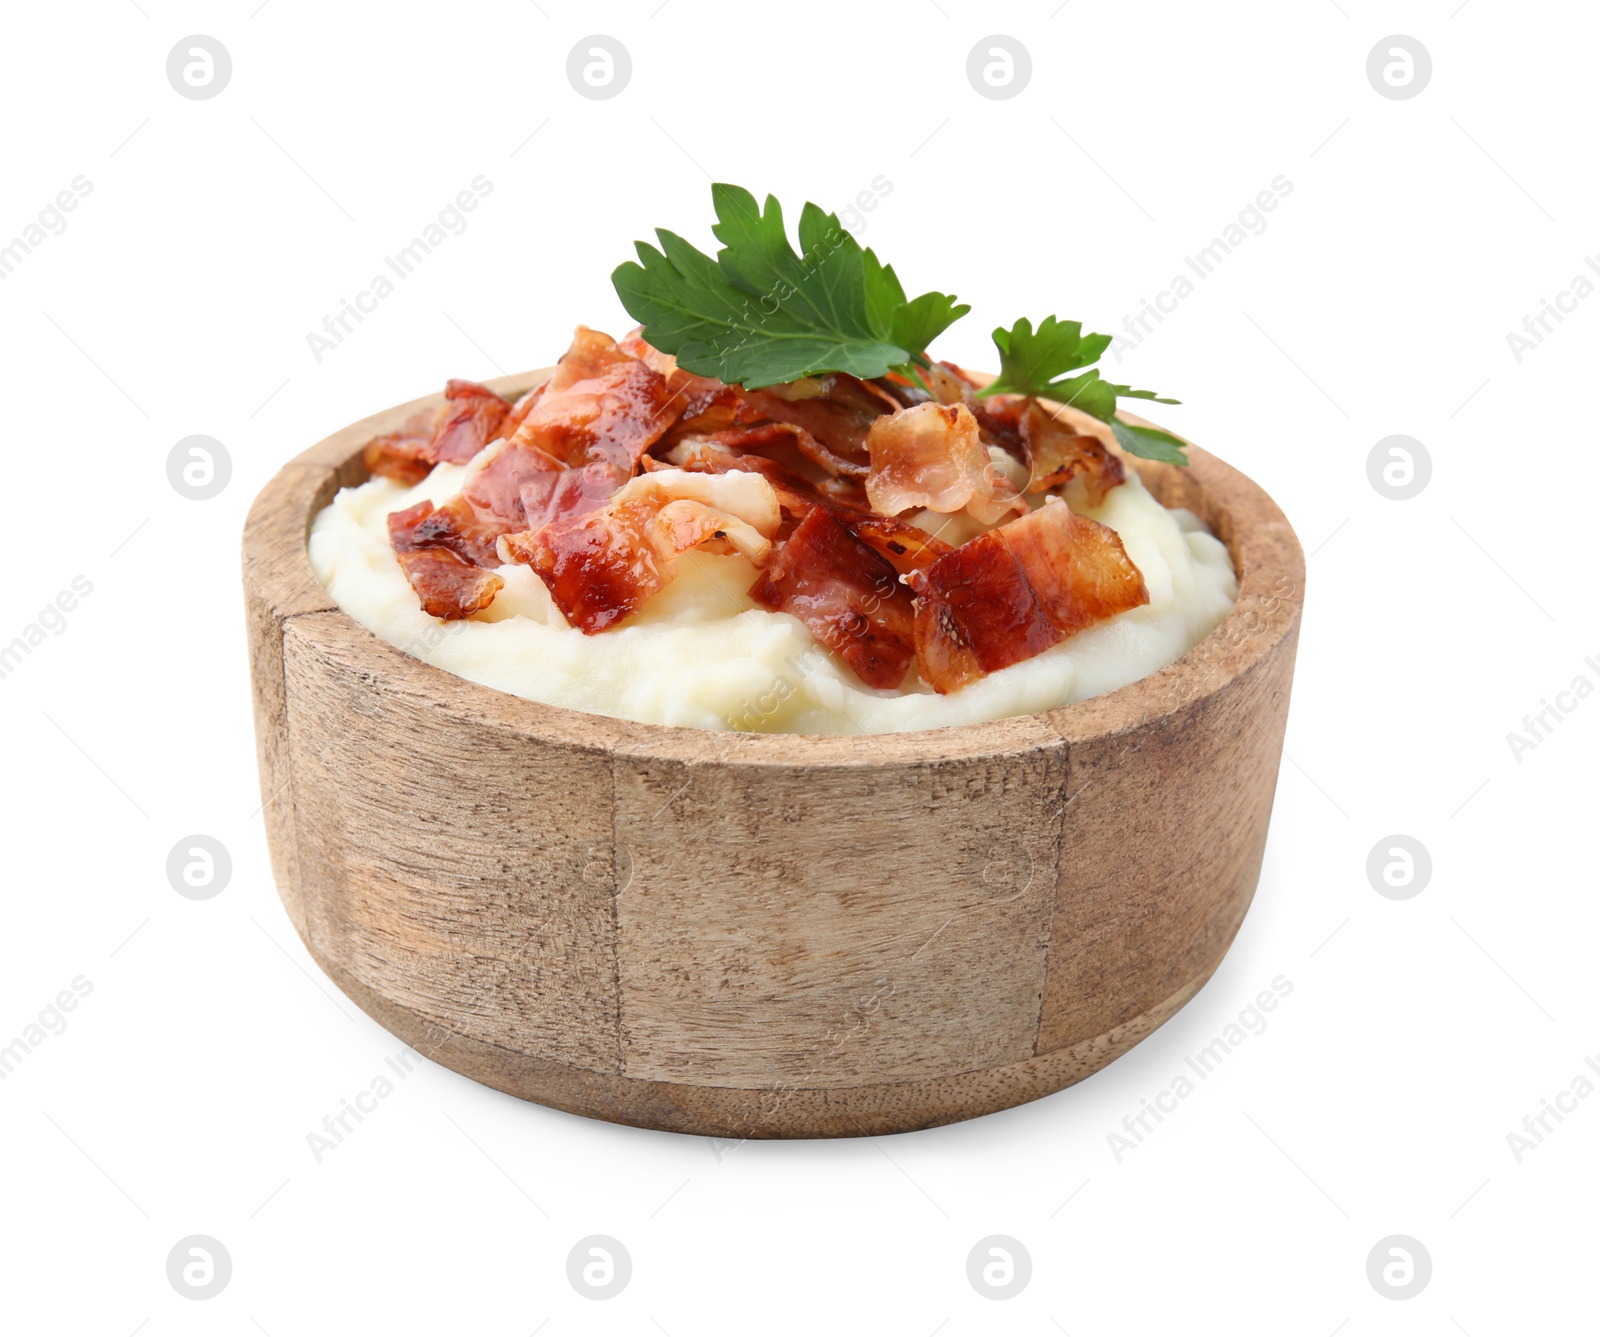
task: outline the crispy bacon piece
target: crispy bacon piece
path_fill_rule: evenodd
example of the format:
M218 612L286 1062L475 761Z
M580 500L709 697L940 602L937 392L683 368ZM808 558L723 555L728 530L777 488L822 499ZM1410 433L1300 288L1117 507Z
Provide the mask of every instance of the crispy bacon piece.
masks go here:
M954 551L952 545L908 522L894 518L872 515L839 517L855 536L889 562L900 576L908 576L911 572L924 569L942 557Z
M414 414L395 432L375 437L363 449L363 460L369 473L391 478L407 486L413 486L427 477L436 462L428 455L442 409L422 409Z
M865 487L874 511L891 516L913 508L928 508L945 514L967 509L985 523L994 523L1008 513L1027 509L1011 479L994 463L981 439L977 420L967 405L925 402L875 422L867 439L872 466Z
M640 457L673 422L667 408L667 380L636 357L630 356L605 334L579 326L571 346L514 433L481 455L461 491L479 517L493 520L504 534L528 529L528 518L522 499L523 484L540 482L535 476L546 471L599 464L612 467L620 478L632 477Z
M798 382L786 387L745 392L750 403L765 416L803 429L802 447L813 461L832 475L866 478L868 471L867 436L875 421L901 407L883 388L840 372L814 381Z
M785 515L801 521L816 507L826 508L855 536L890 563L900 576L925 566L954 548L912 523L891 517L872 514L864 496L841 496L823 489L846 481L830 479L818 485L764 455L736 453L722 444L722 439L740 435L736 433L716 433L713 437L687 441L674 448L670 458L676 466L692 472L723 473L737 471L758 472L770 482ZM768 424L772 429L785 430L782 425ZM759 433L766 429L758 427L749 431Z
M494 544L501 531L497 525L484 521L464 498L458 494L432 510L417 522L414 535L415 541L422 546L450 550L467 562L483 567L499 565Z
M1027 449L1021 433L1021 418L1031 401L1026 396L1012 395L1001 395L990 398L976 399L970 406L979 424L980 433L986 444L999 446L1016 459L1025 463L1027 459Z
M621 341L619 348L642 361L666 379L668 390L668 409L676 419L661 439L660 445L668 449L685 435L710 433L759 421L763 415L750 404L742 387L686 371L678 366L675 358L655 348L635 333Z
M1091 506L1099 506L1111 489L1126 481L1123 462L1097 437L1080 433L1037 401L1030 398L1019 422L1020 437L1026 446L1030 473L1027 491L1036 493L1062 486L1079 474L1083 476Z
M1141 574L1129 558L1116 531L1073 512L1063 501L1051 500L1039 509L976 537L907 579L917 596L914 645L922 677L941 693L952 692L991 672L1032 657L1094 623L1149 601Z
M892 516L913 508L927 508L950 514L964 508L969 500L984 487L990 458L979 438L978 424L970 411L961 405L945 406L929 401L875 421L866 439L871 466L865 487L875 512Z
M798 478L805 477L810 468L807 454L799 442L809 435L795 425L771 421L763 421L753 425L737 426L681 438L677 449L687 446L708 445L715 450L742 455L758 455L784 467L786 472Z
M607 462L596 462L572 468L542 471L529 475L522 485L519 493L527 530L535 530L561 517L580 515L601 508L630 476L617 466Z
M648 472L628 482L602 509L558 519L537 530L503 536L499 546L503 559L531 565L570 624L592 636L632 614L673 579L677 553L703 545L715 551L736 552L759 564L768 557L781 514L772 488L758 476L711 477L675 470Z
M431 453L435 462L465 463L499 435L512 406L498 394L479 384L467 380L451 379L446 386L446 409L436 428L431 445Z
M432 502L424 500L411 508L388 515L388 527L391 543L407 579L419 597L424 611L432 616L448 620L462 619L488 606L505 583L500 575L484 570L448 547L432 546L424 534L419 534L435 510Z
M692 376L690 372L680 372L675 356L661 351L642 338L642 326L636 326L617 343L617 347L630 356L644 362L670 383L675 375Z
M499 432L484 448L474 450L461 493L416 522L414 542L429 550L444 550L480 568L500 564L496 543L501 535L533 529L562 516L581 514L599 508L633 473L640 457L672 420L664 410L667 394L665 378L603 334L579 326L572 345L548 380L510 406L500 399L498 413L482 401L490 392L469 382L452 382L449 393L454 409L439 428L459 450L481 437Z
M931 391L933 399L942 404L966 403L970 408L976 400L973 393L976 386L963 370L953 362L943 361L933 363L921 371L922 378Z
M544 392L546 383L541 383L527 391L515 401L500 428L498 437L509 437L517 430Z
M634 468L640 456L674 420L667 415L667 380L644 362L626 353L606 334L579 325L570 348L560 360L542 395L511 440L520 447L534 449L568 467L603 460Z
M688 435L705 434L742 427L762 420L762 415L749 401L741 388L680 371L671 383L673 393L668 406L677 413L677 419L662 439L668 446Z
M958 364L947 360L931 363L929 367L920 369L919 374L926 389L912 383L897 373L892 373L874 382L875 386L889 395L903 408L931 401L946 404L962 402L975 409L979 402L973 393L979 386Z
M425 409L412 416L397 432L375 438L363 449L364 461L370 473L390 477L409 486L423 480L439 462L466 463L500 432L512 406L494 392L472 381L453 379L447 383L445 407L438 409Z
M801 519L815 506L832 504L851 508L853 503L826 495L819 486L779 461L758 453L743 453L738 447L770 445L775 438L796 429L780 424L766 424L755 428L735 430L682 441L667 455L671 465L689 472L721 474L732 472L760 473L771 485L784 512L795 519ZM866 501L862 497L854 509L867 510Z
M795 615L824 646L841 657L866 685L884 690L900 687L914 656L913 626L915 613L911 592L900 581L893 565L850 530L839 515L817 505L778 549L765 571L748 593L763 607Z

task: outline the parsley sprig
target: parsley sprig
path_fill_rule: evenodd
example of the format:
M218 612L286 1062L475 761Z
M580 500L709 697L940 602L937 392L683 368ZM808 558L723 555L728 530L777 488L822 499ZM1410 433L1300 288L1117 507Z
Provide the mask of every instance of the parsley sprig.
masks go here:
M1018 319L1010 330L995 328L992 336L1000 355L1000 374L978 393L981 397L1001 393L1017 393L1051 399L1078 409L1110 425L1119 444L1131 454L1181 465L1188 464L1182 439L1154 427L1125 423L1115 416L1119 397L1174 404L1180 401L1104 379L1092 366L1112 343L1111 335L1082 333L1081 322L1060 320L1048 315L1035 330L1027 318Z
M951 295L931 290L909 300L895 271L856 241L835 216L808 202L799 216L797 253L788 237L780 204L770 194L762 207L748 190L718 183L712 189L717 222L712 229L722 248L711 258L675 233L657 229L659 248L638 241L637 258L616 268L611 279L626 311L642 325L644 337L692 372L755 388L835 371L870 380L893 372L919 385L931 342L971 308ZM1093 365L1111 345L1111 335L1082 333L1081 323L1048 316L1035 328L1026 317L992 334L1000 356L1000 375L979 394L1015 393L1049 398L1082 410L1110 425L1120 445L1132 455L1187 464L1181 439L1155 428L1124 423L1115 415L1118 398L1175 401L1106 380Z
M832 371L870 379L895 371L913 378L917 367L928 365L925 350L937 335L970 309L948 294L929 292L909 301L897 275L844 229L836 217L807 202L799 219L800 253L789 243L779 202L769 194L764 208L742 187L717 183L712 194L718 221L712 230L723 246L713 260L672 231L657 230L660 249L636 242L638 261L618 266L611 278L626 310L644 326L644 336L690 371L755 388Z

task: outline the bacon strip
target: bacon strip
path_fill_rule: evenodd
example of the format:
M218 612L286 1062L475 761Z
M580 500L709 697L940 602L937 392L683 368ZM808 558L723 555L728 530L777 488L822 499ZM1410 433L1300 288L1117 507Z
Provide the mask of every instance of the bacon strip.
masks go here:
M899 580L895 567L849 529L839 516L822 506L815 506L776 552L767 569L748 593L752 599L768 609L793 614L827 648L840 656L867 686L882 689L900 688L914 656L913 630L915 613L911 592Z
M397 432L374 438L362 452L369 473L390 477L409 486L421 481L439 462L466 463L499 434L512 408L502 397L478 383L452 378L446 385L446 404L442 409L421 409Z
M1036 493L1063 486L1075 476L1082 474L1091 506L1099 506L1111 489L1125 482L1124 464L1098 437L1080 433L1041 405L1037 400L1029 399L1019 422L1020 436L1026 447L1030 473L1027 491Z
M867 438L872 467L865 486L873 509L883 515L894 515L913 508L925 508L947 514L965 510L984 523L993 524L1009 513L1026 510L1018 488L991 457L980 436L978 420L966 405L925 402L876 421Z
M536 476L547 471L599 464L611 467L620 479L633 476L641 456L674 421L667 411L668 392L666 378L623 350L606 334L579 326L572 345L512 436L479 457L461 492L480 517L493 519L505 534L529 528L522 496L523 484L538 482Z
M857 503L825 493L821 487L780 462L762 454L741 452L728 444L730 439L741 445L755 441L758 445L770 443L767 433L782 434L796 430L783 424L767 424L759 427L687 439L675 446L667 457L671 464L688 472L722 474L733 472L760 473L772 487L784 512L796 520L803 518L815 506L833 504L863 510L867 509L863 498Z
M423 409L412 415L397 431L373 438L363 449L363 460L369 474L389 477L409 487L418 483L430 473L436 461L429 457L430 448L442 411L438 409Z
M926 508L949 514L959 510L985 486L990 457L980 441L977 420L965 406L927 402L875 421L866 439L871 465L865 486L874 511L891 516L913 508Z
M981 434L986 444L999 446L1014 458L1024 463L1027 459L1027 449L1022 437L1020 424L1021 418L1031 401L1027 397L1015 395L1000 395L991 398L975 399L970 406L979 424Z
M668 426L666 379L602 334L579 326L572 345L548 381L511 405L493 395L498 410L483 398L492 393L469 382L450 382L448 403L433 440L458 458L469 449L471 462L461 493L412 521L406 540L421 550L448 552L465 564L486 568L500 564L497 541L501 536L537 528L557 518L596 510L632 476L640 457ZM426 561L435 570L452 569L436 557ZM497 583L479 607L493 598Z
M953 546L913 524L891 517L863 515L839 518L855 536L889 562L901 577L926 568L942 557L954 551Z
M388 532L398 560L425 613L446 620L460 620L488 606L505 583L500 575L484 570L449 548L431 545L423 528L434 511L432 502L424 500L411 508L388 515Z
M973 394L979 385L970 375L956 364L947 360L933 363L918 371L923 385L916 385L897 373L892 373L872 383L894 399L899 407L911 407L931 400L942 404L964 403L975 411L981 403Z
M766 424L758 427L681 442L668 457L675 466L693 472L721 473L744 471L761 473L772 486L784 513L794 521L803 520L815 506L831 510L835 518L904 576L954 549L948 544L908 521L872 513L864 492L852 480L828 478L817 484L765 455L736 453L722 444L726 440L746 441L768 431L781 432L795 430L781 424Z
M780 467L784 473L811 486L805 475L811 470L805 450L800 443L808 434L792 424L764 421L756 424L733 427L696 435L684 435L674 448L674 453L699 446L742 456L752 455L761 457Z
M802 448L815 463L833 475L865 478L868 472L867 435L875 422L900 408L896 400L882 388L843 373L835 373L818 381L796 383L781 393L775 388L745 393L751 405L769 418L801 428L806 435L801 438Z
M668 390L668 408L675 420L662 438L662 444L669 448L685 435L710 433L759 421L763 415L750 404L742 387L686 371L678 366L675 358L653 347L635 333L619 343L619 348L642 361L665 378Z
M512 406L499 431L498 436L507 437L513 434L520 426L534 406L542 396L547 384L542 382L520 396Z
M507 535L499 540L500 555L507 561L528 564L538 574L568 622L590 636L602 631L632 614L674 578L676 554L693 547L739 553L757 563L766 560L781 517L774 490L759 476L710 477L672 469L645 473L629 482L601 509L557 519L537 530Z
M469 381L451 378L446 387L446 410L438 424L431 445L431 453L436 462L466 463L499 434L513 406L485 386Z
M561 517L585 514L603 506L630 476L620 468L607 462L596 462L573 468L543 471L532 474L522 484L519 494L527 530L535 530Z
M976 401L973 391L978 387L957 364L948 361L934 363L921 372L924 381L932 392L934 399L943 404L966 403L969 407Z
M916 595L915 646L922 677L941 693L952 692L991 672L1032 657L1092 624L1150 601L1143 579L1114 530L1076 513L1054 498L1037 510L977 537L907 578Z

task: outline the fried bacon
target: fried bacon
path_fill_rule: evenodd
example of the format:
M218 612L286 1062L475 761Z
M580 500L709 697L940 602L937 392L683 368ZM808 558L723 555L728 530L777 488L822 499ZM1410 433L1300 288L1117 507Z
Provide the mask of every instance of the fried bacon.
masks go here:
M714 476L662 469L635 477L600 509L555 520L539 529L503 536L498 547L503 560L527 564L538 574L568 622L586 634L598 634L633 613L673 579L676 555L692 547L742 555L759 564L767 559L781 516L773 488L757 474Z
M737 429L682 440L668 453L667 460L674 467L697 473L749 472L762 474L772 487L786 516L799 521L815 506L828 505L864 512L869 509L860 487L851 480L831 479L816 483L782 461L758 452L781 444L797 430L786 424L768 424L746 429Z
M723 444L723 437L743 438L741 434L719 433L712 437L685 441L673 450L669 458L673 466L692 472L721 473L740 471L760 473L770 483L785 514L800 521L818 506L833 510L835 518L904 575L953 550L951 546L910 522L872 513L864 495L854 487L840 488L847 480L828 479L815 483L765 455L739 453Z
M837 516L856 537L889 562L900 576L909 576L912 572L924 569L954 550L952 546L913 524L891 517L873 515Z
M1001 395L974 401L970 406L979 424L980 433L986 444L1000 447L1021 463L1027 461L1027 448L1021 433L1021 418L1030 401L1024 396Z
M667 399L666 380L642 361L623 352L608 336L579 326L573 344L548 381L511 406L494 395L498 411L483 400L490 392L469 382L451 382L435 439L457 453L470 450L470 465L460 494L412 521L408 539L423 551L449 553L467 565L490 568L501 561L495 544L502 535L526 531L563 517L595 510L632 476L640 457L672 420L663 410ZM428 558L429 566L444 569L441 559ZM498 583L486 593L482 607L494 596ZM485 447L473 444L500 431ZM395 551L408 566L398 541Z
M465 463L499 435L512 407L506 400L486 387L470 381L451 379L446 386L446 409L436 429L431 446L436 462Z
M1025 511L1019 489L993 460L981 439L977 419L967 405L925 402L875 422L867 440L872 467L865 486L873 509L883 515L894 515L915 507L946 513L967 510L984 523L993 524L1008 513Z
M389 536L398 560L425 613L446 620L463 619L488 606L505 583L500 575L484 570L448 547L434 546L426 538L425 525L435 509L432 502L426 500L406 510L388 515Z
M632 477L640 457L671 424L666 379L602 333L579 326L572 345L513 434L479 457L461 492L480 516L496 520L507 534L528 528L528 517L522 501L522 487L542 472L598 464L612 467L620 478Z
M713 433L737 428L763 420L761 413L751 405L740 388L709 379L680 372L669 384L671 388L669 406L676 414L676 420L663 439L668 446L688 435Z
M471 564L488 567L498 564L495 547L500 530L498 526L481 518L464 498L458 494L432 510L416 523L414 534L415 541L425 547L447 549Z
M866 439L874 423L901 407L884 389L840 372L829 376L745 393L751 405L769 418L803 429L802 448L816 464L832 475L865 478L869 472Z
M620 487L628 481L629 475L619 467L607 462L596 462L577 467L537 472L529 475L521 486L519 494L527 530L534 530L559 518L584 514L602 507Z
M942 404L966 403L970 408L975 401L974 393L975 384L962 369L952 362L934 362L919 373L931 392L933 399Z
M1017 481L1027 467L1026 491L1042 493L1081 478L1092 506L1126 478L1119 456L1030 397L977 398L971 378L951 363L923 369L923 385L863 381L841 373L753 391L685 371L636 334L620 342L582 326L549 380L512 404L480 384L451 380L443 408L425 410L366 447L368 469L414 485L439 462L467 463L461 492L439 506L427 501L388 517L392 547L426 613L458 620L488 607L505 582L490 567L515 561L532 567L571 626L594 635L630 617L674 578L678 555L691 549L742 555L760 570L749 596L762 607L791 614L872 689L898 690L915 661L924 679L943 694L1039 653L1092 624L1149 601L1143 580L1115 532L1052 499L1031 512ZM999 525L956 548L898 515L924 510Z
M882 689L900 688L914 656L914 606L910 590L900 582L895 566L854 534L836 513L817 505L778 549L766 570L748 593L753 600L771 610L789 613L799 619L820 643L843 659L867 686Z
M871 465L866 485L873 508L882 515L896 515L912 508L928 508L948 514L963 509L971 498L984 487L990 457L979 439L977 421L963 405L944 406L929 401L875 421L866 439Z
M895 372L872 383L896 401L900 407L911 407L931 400L942 404L964 403L975 410L979 403L974 394L979 385L969 374L952 361L934 362L918 371L922 384L916 385Z
M620 342L619 348L644 362L666 380L668 392L667 406L674 420L661 440L668 449L685 435L709 433L760 421L763 416L748 400L742 387L686 371L678 366L675 357L657 350L634 333Z
M772 561L749 595L766 608L791 613L871 687L899 687L913 656L911 594L899 578L927 566L954 549L906 520L870 514L864 502L849 508L804 477L763 455L738 453L721 442L737 434L720 433L713 437L687 441L672 450L671 460L686 470L719 473L750 471L767 478L790 525L799 522L779 546Z
M805 477L809 467L804 461L808 458L800 443L808 434L791 424L769 421L764 421L753 425L739 426L698 434L686 434L679 439L674 451L701 446L742 456L759 456L783 467L785 472L797 478Z
M1030 474L1027 490L1035 494L1062 486L1076 476L1083 477L1090 505L1098 508L1110 490L1126 481L1123 462L1096 436L1080 433L1037 401L1030 398L1019 422L1020 435L1026 447Z
M512 435L521 425L533 407L542 396L547 384L542 382L520 396L512 406L497 435L504 437Z
M388 477L409 487L418 483L430 473L436 461L428 457L441 409L424 409L413 415L395 432L375 437L363 449L363 460L369 474Z
M453 379L446 384L446 405L441 409L423 409L413 416L399 431L372 439L363 452L368 471L411 485L421 481L439 462L466 463L499 434L513 407L502 397L476 382Z
M1032 657L1088 626L1150 600L1141 575L1129 558L1116 531L1073 512L1063 501L1051 500L1037 510L976 537L907 579L916 596L915 645L921 676L942 694L954 691L984 675Z

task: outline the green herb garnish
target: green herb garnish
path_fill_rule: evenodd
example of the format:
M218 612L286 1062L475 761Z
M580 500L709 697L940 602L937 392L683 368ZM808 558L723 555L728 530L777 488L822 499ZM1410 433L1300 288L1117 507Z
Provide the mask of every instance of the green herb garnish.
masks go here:
M763 210L744 188L717 183L712 190L718 221L712 230L723 246L713 260L669 230L656 231L661 249L636 242L639 260L618 266L611 278L626 310L644 326L644 337L690 371L755 388L833 371L870 379L895 371L913 378L916 365L927 365L924 348L969 308L947 294L928 292L908 302L897 275L842 227L837 217L808 202L800 214L798 255L787 238L780 204L770 194Z
M932 340L971 309L951 295L931 291L909 300L894 270L858 243L834 216L807 202L798 221L799 253L789 242L779 201L768 195L764 208L742 187L716 183L712 189L717 221L712 232L723 245L713 259L670 230L657 229L659 248L636 242L638 260L618 266L611 279L626 311L642 325L644 337L689 371L753 389L835 371L870 380L893 372L918 385ZM993 335L1000 356L1001 374L979 394L1013 393L1057 399L1110 424L1122 448L1135 455L1186 465L1182 440L1158 429L1126 424L1115 417L1118 397L1179 402L1105 380L1092 366L1113 342L1107 334L1083 334L1081 324L1050 316L1035 329L1026 317Z
M978 394L1015 393L1048 398L1081 410L1111 426L1119 444L1131 454L1186 466L1183 440L1157 428L1124 423L1116 417L1117 400L1124 397L1177 405L1180 401L1106 380L1091 365L1109 348L1113 337L1103 334L1083 335L1080 321L1060 321L1048 315L1035 330L1028 318L1020 318L1010 330L996 328L992 336L1000 355L1000 374Z

